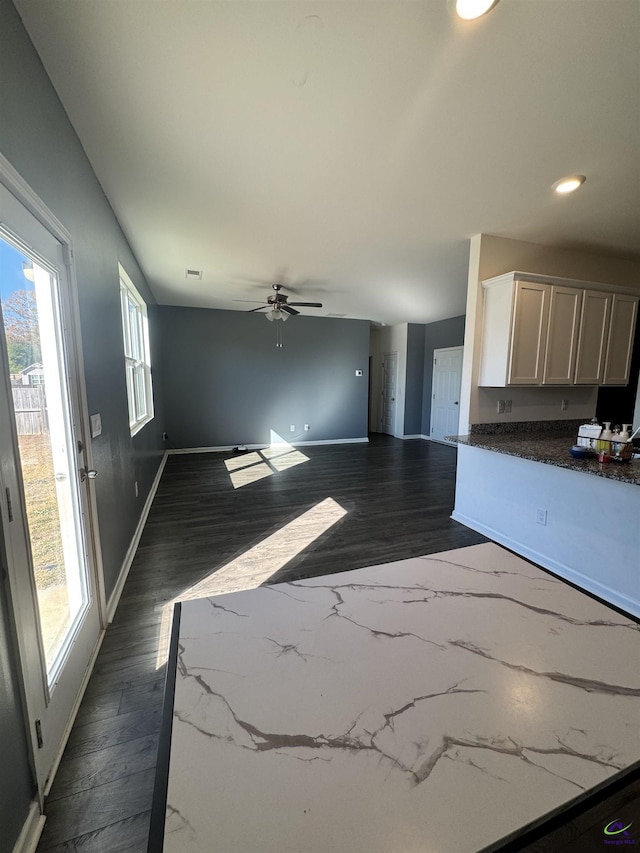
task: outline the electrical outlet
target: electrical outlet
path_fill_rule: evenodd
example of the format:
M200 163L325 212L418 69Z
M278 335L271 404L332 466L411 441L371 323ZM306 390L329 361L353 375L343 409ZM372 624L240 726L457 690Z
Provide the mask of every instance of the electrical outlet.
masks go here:
M536 511L536 522L541 525L546 526L547 522L547 510L539 507Z
M292 424L290 426L290 432L295 432L295 426L296 425Z
M505 400L504 403L504 409L505 413L511 413L512 409L512 401L510 400Z
M138 497L139 493L139 488L138 481L135 481L134 488L135 486L135 496Z
M565 411L568 409L569 405L569 400L567 399L562 399L561 402L561 411Z
M310 426L309 424L305 424L304 427L304 431L308 431L310 430Z
M503 400L498 400L497 403L497 413L502 415L505 411L505 401Z

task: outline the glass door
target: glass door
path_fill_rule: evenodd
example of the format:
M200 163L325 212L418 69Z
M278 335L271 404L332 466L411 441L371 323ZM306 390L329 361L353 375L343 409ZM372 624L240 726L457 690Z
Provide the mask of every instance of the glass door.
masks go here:
M4 415L0 420L0 448L4 461L0 473L6 504L9 569L25 681L37 776L42 791L58 754L81 683L101 628L90 560L87 489L96 472L87 471L77 388L77 368L70 340L73 319L69 307L69 286L60 243L23 208L15 208L15 231L10 209L19 204L3 187L0 201L9 208L7 220L0 225L0 346L3 368L4 399L0 399Z

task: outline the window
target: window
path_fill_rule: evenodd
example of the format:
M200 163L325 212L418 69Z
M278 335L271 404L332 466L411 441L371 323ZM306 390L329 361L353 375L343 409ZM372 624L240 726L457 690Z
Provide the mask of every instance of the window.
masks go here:
M131 435L135 434L154 417L148 330L147 306L123 268L119 264L121 309L122 315L127 393Z

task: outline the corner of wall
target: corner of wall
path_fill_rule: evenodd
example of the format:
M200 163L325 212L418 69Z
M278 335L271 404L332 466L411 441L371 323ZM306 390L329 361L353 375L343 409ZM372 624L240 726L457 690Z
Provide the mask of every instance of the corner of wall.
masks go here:
M480 279L480 264L483 234L475 234L470 240L465 330L460 405L459 434L466 434L477 406L477 366L479 362L481 341L482 305Z

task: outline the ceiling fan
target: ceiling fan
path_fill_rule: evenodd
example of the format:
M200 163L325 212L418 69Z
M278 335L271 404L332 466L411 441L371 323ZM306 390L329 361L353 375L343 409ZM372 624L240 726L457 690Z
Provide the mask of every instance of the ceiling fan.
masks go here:
M295 307L306 307L323 308L322 303L314 302L289 302L289 297L285 294L281 292L283 285L275 283L271 285L274 293L269 295L266 302L253 309L249 309L249 313L266 309L271 309L264 315L269 321L278 320L286 321L289 316L301 314ZM254 302L258 300L233 300L240 302Z

